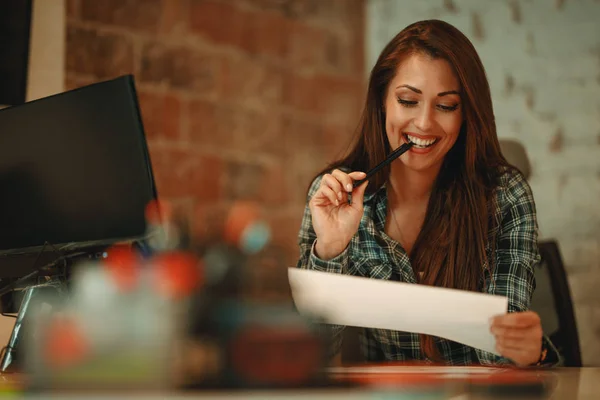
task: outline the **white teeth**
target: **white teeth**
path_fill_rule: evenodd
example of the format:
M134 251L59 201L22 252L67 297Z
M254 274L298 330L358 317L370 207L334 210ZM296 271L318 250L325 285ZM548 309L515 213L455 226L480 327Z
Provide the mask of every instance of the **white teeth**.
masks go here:
M421 147L426 147L432 144L437 140L435 139L430 139L426 140L411 136L412 135L407 135L408 139L413 143Z

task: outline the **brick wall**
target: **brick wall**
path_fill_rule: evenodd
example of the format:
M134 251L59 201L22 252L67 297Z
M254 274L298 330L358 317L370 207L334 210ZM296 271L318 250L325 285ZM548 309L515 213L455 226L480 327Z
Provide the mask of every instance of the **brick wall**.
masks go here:
M304 205L305 191L311 177L346 144L357 121L364 88L363 0L68 0L66 55L66 87L71 88L129 73L135 74L159 195L175 204L194 221L195 230L201 230L208 219L238 199L258 200L263 204L274 230L275 242L286 249L291 264L297 257L295 241Z
M408 24L421 19L436 18L445 20L461 29L473 42L485 65L491 87L499 136L518 140L526 146L532 165L531 183L537 207L541 239L557 239L568 270L568 278L574 299L584 363L598 365L600 358L600 210L600 25L600 2L596 0L562 1L534 0L487 1L477 0L402 1L390 0L368 0L366 42L369 65L373 64L378 54L389 39Z

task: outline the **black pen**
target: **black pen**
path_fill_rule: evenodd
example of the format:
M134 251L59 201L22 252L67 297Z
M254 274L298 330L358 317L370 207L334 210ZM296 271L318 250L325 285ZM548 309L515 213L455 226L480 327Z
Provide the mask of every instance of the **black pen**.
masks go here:
M380 170L389 164L410 149L413 144L412 142L407 142L402 145L395 150L383 161L369 171L366 175L366 177L360 180L353 183L353 189L359 186Z

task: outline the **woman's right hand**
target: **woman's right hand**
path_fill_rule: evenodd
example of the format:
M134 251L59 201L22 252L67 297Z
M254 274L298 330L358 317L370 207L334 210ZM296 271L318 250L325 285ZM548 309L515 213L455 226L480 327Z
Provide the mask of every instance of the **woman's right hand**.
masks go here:
M353 190L353 181L366 178L366 174L362 172L354 172L347 174L337 169L328 174L323 175L319 188L310 201L309 206L312 216L312 224L317 237L317 241L315 250L319 258L326 260L331 259L343 252L358 229L363 213L363 205L364 193L368 183L367 181ZM348 196L350 192L352 203L348 204Z

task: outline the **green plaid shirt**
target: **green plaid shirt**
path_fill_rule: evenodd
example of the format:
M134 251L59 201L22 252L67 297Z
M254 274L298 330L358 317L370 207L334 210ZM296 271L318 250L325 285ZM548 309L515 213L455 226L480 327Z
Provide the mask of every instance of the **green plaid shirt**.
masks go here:
M484 276L486 293L501 295L508 297L508 312L528 311L535 286L534 267L540 260L537 242L537 226L535 205L531 190L524 177L517 172L504 173L497 191L496 211L499 222L495 255L495 267L490 275L485 268ZM333 273L342 273L369 278L392 280L410 283L417 282L409 257L400 244L384 233L387 203L385 184L374 193L364 197L364 212L358 231L344 252L335 258L327 261L318 258L314 253L315 233L312 226L311 215L307 202L299 235L300 257L297 267ZM373 362L390 361L425 360L421 352L418 334L380 329L362 329L361 339L362 351L367 360ZM436 338L437 345L448 365L490 364L508 364L512 362L494 354L441 338ZM328 325L333 341L332 354L337 354L341 345L343 326ZM558 352L545 336L544 345L548 352L545 363L556 364L559 360ZM318 189L321 176L310 185L307 201L311 198Z

